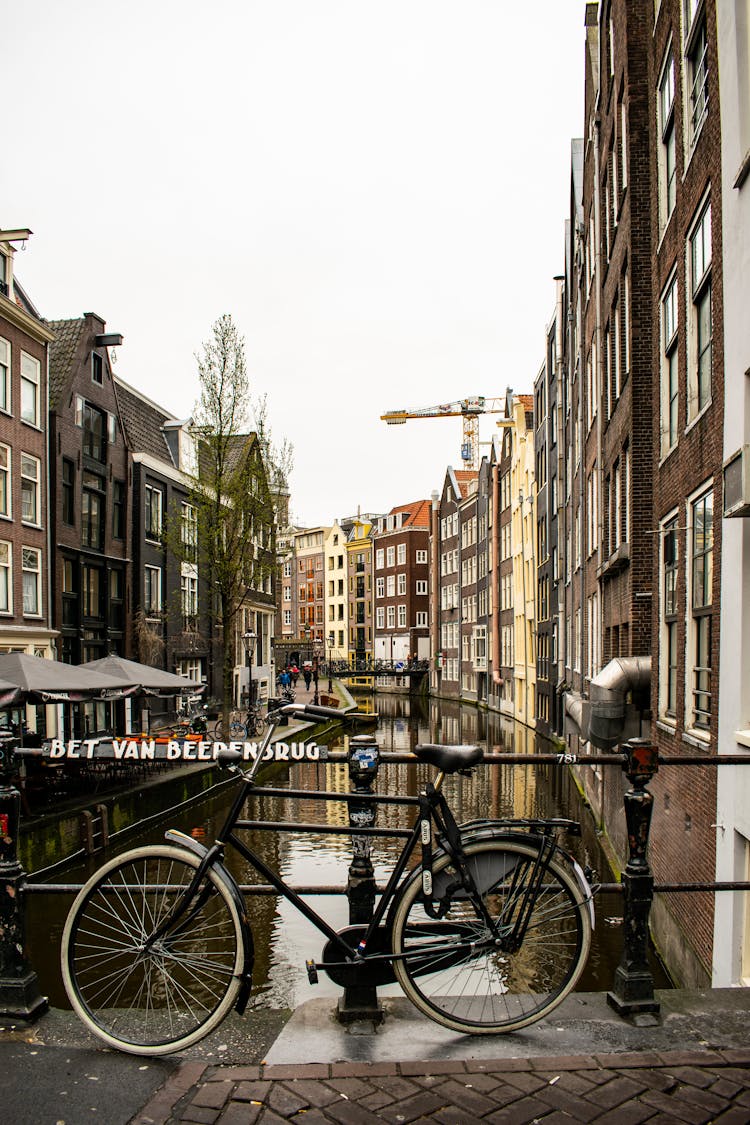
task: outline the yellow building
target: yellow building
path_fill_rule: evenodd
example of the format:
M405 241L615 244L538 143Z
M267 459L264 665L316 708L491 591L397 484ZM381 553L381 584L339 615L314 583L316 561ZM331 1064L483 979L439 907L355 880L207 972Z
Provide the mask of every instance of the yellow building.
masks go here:
M535 727L536 697L536 639L535 616L536 566L535 549L536 507L534 430L533 425L533 395L516 395L511 398L513 432L511 474L511 537L513 560L514 653L514 718L529 727Z

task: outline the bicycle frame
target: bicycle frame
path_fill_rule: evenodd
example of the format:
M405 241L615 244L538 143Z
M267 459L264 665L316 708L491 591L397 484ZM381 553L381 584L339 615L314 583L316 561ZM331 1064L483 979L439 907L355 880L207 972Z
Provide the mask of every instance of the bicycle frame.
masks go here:
M417 797L393 797L373 795L367 799L375 803L410 805L418 810L412 829L328 827L330 833L403 838L405 842L369 923L337 931L237 835L237 831L258 830L295 831L321 831L321 826L245 820L240 815L247 796L294 796L294 791L255 787L254 779L275 727L284 713L321 713L342 718L341 712L302 704L289 704L269 716L269 726L251 768L247 772L214 843L209 849L192 841L187 846L203 856L190 885L169 916L149 938L148 947L174 927L191 907L207 869L221 865L224 877L233 879L222 865L227 846L233 848L329 941L324 952L334 946L343 960L308 963L309 976L317 969L334 970L381 964L423 953L397 955L373 941L391 910L411 858L421 846L420 874L428 913L439 921L448 905L435 909L430 903L433 842L437 840L439 851L448 853L460 874L462 894L469 895L491 934L487 941L512 951L521 945L535 898L539 893L545 872L558 846L550 836L525 835L539 844L539 855L530 877L511 887L511 922L500 927L492 920L469 872L462 844L462 831L441 791L444 774L440 772ZM312 800L360 800L362 795L304 791L298 794ZM438 942L432 952L458 948L455 938L444 945ZM185 844L178 834L168 833L168 839ZM357 936L356 945L346 938L347 931ZM539 828L552 822L537 821ZM372 943L375 951L367 951Z

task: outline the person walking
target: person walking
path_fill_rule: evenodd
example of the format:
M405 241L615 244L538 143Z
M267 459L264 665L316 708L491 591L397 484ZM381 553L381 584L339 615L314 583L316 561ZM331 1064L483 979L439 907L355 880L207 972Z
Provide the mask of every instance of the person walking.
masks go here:
M303 671L303 676L305 684L306 690L309 691L312 678L312 673L309 667L305 667Z
M299 670L297 664L293 663L290 669L292 687L296 687L299 675Z

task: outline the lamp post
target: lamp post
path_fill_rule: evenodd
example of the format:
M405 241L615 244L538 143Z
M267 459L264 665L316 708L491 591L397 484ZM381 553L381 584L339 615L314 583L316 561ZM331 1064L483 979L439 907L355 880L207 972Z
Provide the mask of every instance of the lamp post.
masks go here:
M328 638L328 692L331 696L333 692L332 673L332 654L335 638L334 632L330 631Z
M253 655L253 648L258 635L249 628L243 635L243 641L248 661L248 666L249 670L248 677L248 711L253 703L252 657Z

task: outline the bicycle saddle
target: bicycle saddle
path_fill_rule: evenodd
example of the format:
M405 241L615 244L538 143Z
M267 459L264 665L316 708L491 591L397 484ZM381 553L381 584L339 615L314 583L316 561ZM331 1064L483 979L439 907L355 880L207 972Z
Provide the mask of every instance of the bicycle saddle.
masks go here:
M414 755L420 760L436 767L444 773L453 773L471 766L481 761L483 756L482 748L478 745L460 745L422 744L416 746L413 751Z

